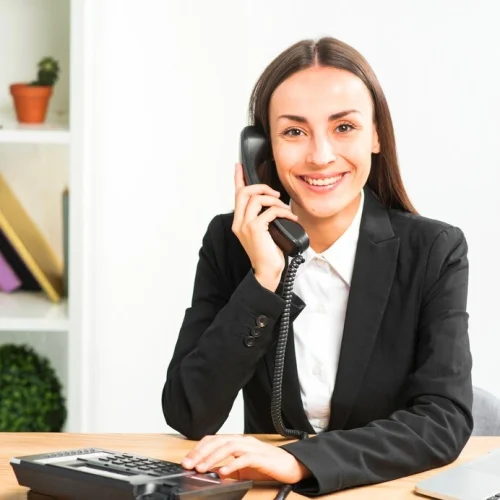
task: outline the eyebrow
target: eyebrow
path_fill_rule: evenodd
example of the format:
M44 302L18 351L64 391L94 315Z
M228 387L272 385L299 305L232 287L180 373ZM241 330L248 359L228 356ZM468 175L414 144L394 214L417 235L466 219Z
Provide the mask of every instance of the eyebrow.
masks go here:
M336 113L329 116L328 121L333 121L344 117L352 113L356 113L360 114L359 110L351 109L352 110L347 110ZM308 123L307 119L301 116L288 114L279 115L278 119L287 119L301 123Z

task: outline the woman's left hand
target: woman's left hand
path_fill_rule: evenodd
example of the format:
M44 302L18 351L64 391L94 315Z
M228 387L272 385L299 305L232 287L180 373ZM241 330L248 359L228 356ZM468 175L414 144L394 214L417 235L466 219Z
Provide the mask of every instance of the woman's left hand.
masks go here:
M188 469L195 469L201 473L215 470L217 464L228 459L233 459L217 470L221 478L229 478L243 480L274 480L287 484L293 484L311 475L310 471L291 454L280 448L263 442L251 436L231 435L205 436L186 456L182 462L183 466Z

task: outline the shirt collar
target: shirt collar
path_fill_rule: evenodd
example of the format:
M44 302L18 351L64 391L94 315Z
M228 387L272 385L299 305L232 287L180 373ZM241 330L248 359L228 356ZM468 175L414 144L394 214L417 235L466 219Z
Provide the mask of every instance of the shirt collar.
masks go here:
M303 256L305 260L304 264L297 270L299 274L314 258L318 258L327 261L334 270L342 279L346 284L350 286L352 277L359 234L361 220L364 204L364 190L361 190L361 199L355 216L351 224L343 234L339 237L337 241L326 250L320 254L316 253L310 246L304 251Z

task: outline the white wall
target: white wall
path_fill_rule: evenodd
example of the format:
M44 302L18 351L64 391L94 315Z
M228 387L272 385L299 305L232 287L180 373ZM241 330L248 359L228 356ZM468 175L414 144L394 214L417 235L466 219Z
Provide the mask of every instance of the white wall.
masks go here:
M470 245L470 333L474 358L474 382L500 395L497 355L500 351L497 288L500 278L497 247L500 206L497 195L499 177L500 105L500 42L495 1L364 2L274 0L133 2L109 0L93 4L89 19L93 34L92 100L89 105L92 124L95 227L92 276L93 294L85 313L92 316L89 349L92 354L91 403L86 430L100 432L167 432L160 406L161 389L185 308L189 305L198 249L209 220L217 213L232 209L233 190L232 179L240 129L246 124L246 107L251 87L267 63L284 48L301 38L333 35L353 45L370 60L386 92L394 118L404 179L411 197L422 214L454 223L464 229ZM242 408L239 400L223 430L236 433L242 430Z

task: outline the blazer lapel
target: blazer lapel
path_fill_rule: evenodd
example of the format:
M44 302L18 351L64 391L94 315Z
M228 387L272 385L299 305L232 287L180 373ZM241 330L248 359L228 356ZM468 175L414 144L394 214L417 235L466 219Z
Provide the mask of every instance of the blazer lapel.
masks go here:
M344 428L353 406L364 376L389 296L396 268L399 248L399 238L395 237L387 210L381 204L370 190L365 188L365 205L363 211L352 279L346 314L339 362L336 381L331 401L331 413L329 430Z

